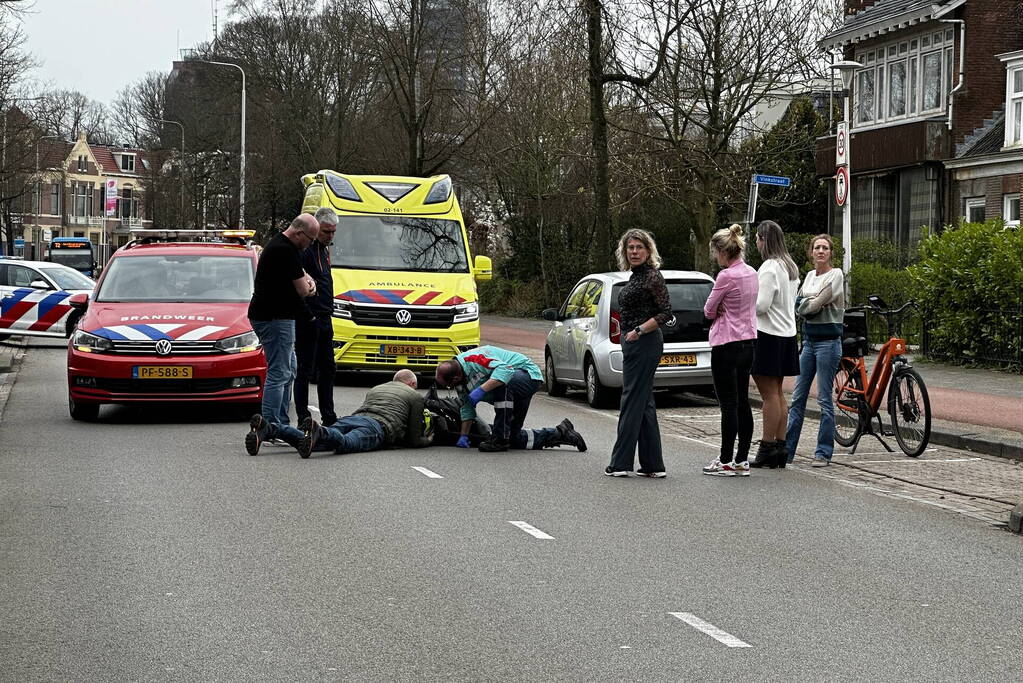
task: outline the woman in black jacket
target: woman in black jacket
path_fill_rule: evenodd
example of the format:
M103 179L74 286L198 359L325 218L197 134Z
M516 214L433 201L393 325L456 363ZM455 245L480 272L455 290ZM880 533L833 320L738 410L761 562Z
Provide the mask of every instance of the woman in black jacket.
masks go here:
M664 279L659 270L661 260L652 236L644 230L631 229L621 236L616 254L621 271L632 269L631 277L619 295L619 313L621 321L623 364L623 383L616 443L613 448L611 462L604 471L607 476L623 477L632 472L638 444L640 468L636 473L641 476L659 478L666 477L653 392L653 379L663 351L663 336L659 327L671 317L670 299Z

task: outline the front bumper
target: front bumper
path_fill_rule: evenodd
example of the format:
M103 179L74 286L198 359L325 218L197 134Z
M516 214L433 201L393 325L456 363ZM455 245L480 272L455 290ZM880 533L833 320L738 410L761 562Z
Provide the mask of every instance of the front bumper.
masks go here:
M427 329L361 326L346 320L334 318L334 356L336 365L343 369L368 369L387 370L407 368L417 371L433 371L439 363L480 345L480 328L479 320L455 324L446 329ZM391 346L417 347L414 353L398 353L386 348Z
M157 401L254 403L261 400L266 373L266 363L262 350L212 356L178 356L168 357L87 353L68 347L68 385L70 397L77 402L114 403L153 402ZM192 379L133 379L133 368L137 366L192 366ZM256 384L245 386L231 386L243 382Z

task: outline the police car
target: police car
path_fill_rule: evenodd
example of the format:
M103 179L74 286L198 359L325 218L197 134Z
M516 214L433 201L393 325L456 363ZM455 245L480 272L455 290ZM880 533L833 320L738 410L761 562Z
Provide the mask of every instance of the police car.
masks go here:
M70 267L49 262L17 260L2 258L0 262L0 340L13 336L27 336L63 338L70 335L80 314L69 303L70 298L77 293L87 298L95 286L95 281Z
M146 230L133 233L137 237L112 255L91 298L73 296L70 303L84 312L68 346L68 390L70 415L77 420L94 420L101 405L173 401L196 402L225 402L243 405L248 413L258 412L267 368L263 351L247 317L257 261L257 250L245 239L251 231L166 231Z

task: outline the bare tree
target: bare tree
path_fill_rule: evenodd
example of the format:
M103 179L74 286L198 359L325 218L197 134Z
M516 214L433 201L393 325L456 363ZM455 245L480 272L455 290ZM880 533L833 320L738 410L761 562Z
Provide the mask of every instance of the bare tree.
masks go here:
M120 141L138 148L147 148L158 145L165 147L176 146L177 134L169 141L163 140L159 134L163 130L159 119L164 119L165 93L167 73L154 71L119 92L110 108L110 123L114 136Z
M110 130L106 105L90 99L84 94L78 91L62 89L44 91L27 107L27 111L39 126L48 133L66 140L75 140L80 134L84 133L88 142L94 144L113 144L117 142Z

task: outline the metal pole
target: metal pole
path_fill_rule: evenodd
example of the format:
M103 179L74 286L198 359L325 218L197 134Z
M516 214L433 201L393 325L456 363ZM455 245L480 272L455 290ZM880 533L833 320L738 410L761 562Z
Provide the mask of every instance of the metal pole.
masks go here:
M185 142L184 127L180 122L169 120L159 119L158 122L163 123L167 123L177 125L181 131L181 162L179 182L180 188L180 204L179 209L180 215L179 219L182 225L184 225L184 175L185 153Z
M239 227L245 227L245 163L246 99L245 74L243 68L236 64L206 60L195 60L202 63L232 67L238 69L241 74L241 119L240 168L239 221Z
M848 130L846 142L847 166L849 180L846 201L843 207L842 237L843 249L843 272L847 298L851 291L850 282L850 272L852 260L851 215L852 176L851 165L851 132L850 109L851 89L847 89L844 99L844 119Z

